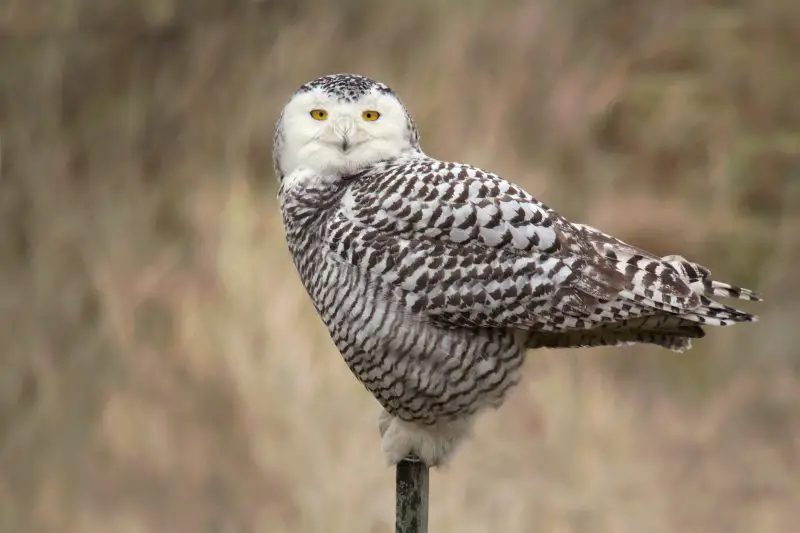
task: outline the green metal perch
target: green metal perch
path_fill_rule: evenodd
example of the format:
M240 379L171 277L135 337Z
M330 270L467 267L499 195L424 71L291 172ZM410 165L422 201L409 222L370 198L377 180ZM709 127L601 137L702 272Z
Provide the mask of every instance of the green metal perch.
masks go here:
M428 467L420 460L414 457L409 457L398 463L396 467L396 533L428 533L428 512L429 472Z

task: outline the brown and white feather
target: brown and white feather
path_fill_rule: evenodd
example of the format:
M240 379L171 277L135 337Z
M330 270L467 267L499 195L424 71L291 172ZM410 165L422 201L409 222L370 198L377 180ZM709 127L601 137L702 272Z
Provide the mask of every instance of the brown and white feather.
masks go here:
M288 165L297 159L289 150L281 120L275 133L276 165L281 182L279 195L288 246L305 288L350 369L383 406L388 416L381 421L384 449L393 463L412 451L431 464L440 464L469 430L467 421L480 409L500 405L507 391L517 382L526 348L566 348L650 343L682 352L705 334L703 327L755 321L755 316L713 300L722 297L756 301L761 298L752 291L714 280L709 270L678 255L658 257L589 226L568 221L521 188L495 174L461 163L438 161L420 151L417 131L405 107L397 133L406 140L396 156L376 159L350 173L351 162L342 161L342 170ZM320 92L349 106L362 95L394 95L389 88L365 78L349 75L322 78L303 87L297 94Z

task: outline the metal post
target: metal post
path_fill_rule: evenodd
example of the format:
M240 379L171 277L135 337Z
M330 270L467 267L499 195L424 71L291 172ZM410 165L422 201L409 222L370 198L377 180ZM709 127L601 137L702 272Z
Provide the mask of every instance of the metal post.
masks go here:
M428 511L429 477L428 467L421 461L415 458L406 458L396 465L396 533L428 533Z

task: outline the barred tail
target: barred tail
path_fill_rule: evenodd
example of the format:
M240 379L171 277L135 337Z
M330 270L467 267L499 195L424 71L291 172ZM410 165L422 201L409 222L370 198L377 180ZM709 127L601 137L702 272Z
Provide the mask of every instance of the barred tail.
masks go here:
M667 348L674 351L682 352L691 348L691 339L704 337L705 333L699 325L686 321L687 325L676 326L665 329L645 329L633 324L626 326L620 324L612 328L600 328L588 330L574 330L555 332L530 331L526 332L525 347L530 349L543 348L566 348L612 346L622 346L640 343L652 344Z

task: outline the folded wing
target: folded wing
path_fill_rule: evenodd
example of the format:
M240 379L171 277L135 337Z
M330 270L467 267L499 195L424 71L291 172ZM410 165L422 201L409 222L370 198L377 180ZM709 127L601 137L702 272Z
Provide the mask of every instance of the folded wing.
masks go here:
M676 349L685 345L682 339L703 336L698 324L724 325L756 319L751 315L711 300L714 295L758 300L753 292L712 280L707 269L677 256L659 258L590 227L571 223L520 189L497 176L466 165L429 160L387 163L354 178L329 226L327 241L330 252L343 262L368 270L411 309L446 327L508 327L531 331L538 340L528 342L532 346L623 344L627 342L652 342Z

